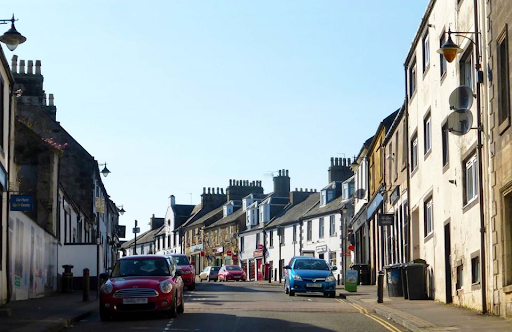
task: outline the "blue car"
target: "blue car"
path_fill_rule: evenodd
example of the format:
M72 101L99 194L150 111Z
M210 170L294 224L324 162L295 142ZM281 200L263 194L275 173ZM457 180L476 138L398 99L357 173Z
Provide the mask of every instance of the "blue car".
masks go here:
M338 269L335 266L331 269L325 260L306 256L301 257L296 257L291 261L290 265L285 266L286 271L285 282L285 293L292 297L296 293L319 292L324 294L324 296L335 297L336 291L336 280L331 271Z

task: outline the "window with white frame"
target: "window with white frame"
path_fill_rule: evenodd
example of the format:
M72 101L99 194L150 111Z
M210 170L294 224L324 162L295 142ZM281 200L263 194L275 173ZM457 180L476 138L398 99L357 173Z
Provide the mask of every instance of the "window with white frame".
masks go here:
M256 236L256 249L258 249L258 245L260 244L260 233L257 233Z
M412 139L411 142L411 171L414 171L418 166L418 139L417 134L415 134Z
M477 158L476 153L466 160L465 165L464 188L465 186L464 195L464 203L466 204L470 203L476 199L478 195L478 183L477 162Z
M426 237L432 233L433 231L433 199L431 196L424 204L424 236Z
M241 238L240 236L240 248L241 252L244 252L244 245L245 243L243 235Z
M425 117L424 122L424 154L426 154L431 150L432 146L432 134L431 136L432 130L432 126L431 115L430 113Z
M308 221L307 222L307 241L311 241L312 239L312 221L310 220Z
M272 249L273 245L273 233L275 233L271 230L270 232L269 230L269 245Z
M416 68L416 59L414 59L411 63L408 69L409 94L409 98L411 98L413 96L416 91L416 84L417 80L416 75L417 77Z
M296 243L297 233L297 225L293 225L293 242Z
M443 166L446 166L449 162L449 138L448 123L445 123L442 127L442 160Z
M336 235L335 222L335 216L333 215L330 216L330 221L329 232L330 236L334 236Z
M422 41L423 61L423 72L424 74L429 67L430 61L430 52L429 37L428 30L423 37Z
M440 60L440 77L442 77L445 75L447 68L447 62L443 54L439 54ZM440 38L440 46L441 48L444 44L446 40L445 33L444 29L443 31Z
M459 65L460 71L460 84L465 85L473 89L474 85L473 70L474 70L473 61L473 57L472 46L470 46L465 52L461 58Z
M322 217L323 218L319 218L319 238L323 238L324 236L324 218Z

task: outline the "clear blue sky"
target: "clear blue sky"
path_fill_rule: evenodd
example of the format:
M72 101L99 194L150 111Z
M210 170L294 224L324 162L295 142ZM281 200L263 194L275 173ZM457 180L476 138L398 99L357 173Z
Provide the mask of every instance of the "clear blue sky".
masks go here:
M404 99L404 61L429 0L305 1L220 1L45 0L6 2L2 4L0 18L10 18L13 12L19 20L15 26L28 40L13 52L3 49L9 60L13 53L25 60L41 60L46 93L54 93L58 120L100 163L107 162L112 173L103 181L111 198L127 211L121 218L121 224L127 225L127 238L132 238L131 229L136 218L144 232L151 216L164 217L170 194L175 194L178 204L199 204L203 187L227 187L229 179L262 180L266 192L272 192L272 178L265 174L282 168L290 171L291 187L320 189L327 184L327 171L331 157L351 157L359 152L363 142L373 135L382 119L400 107ZM1 34L9 27L0 25Z

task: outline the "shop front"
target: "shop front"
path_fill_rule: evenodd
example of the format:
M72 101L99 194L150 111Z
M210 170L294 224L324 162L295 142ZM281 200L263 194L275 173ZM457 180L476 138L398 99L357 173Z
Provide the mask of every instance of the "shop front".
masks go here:
M204 271L204 258L203 244L198 244L190 247L190 260L195 266L195 270L196 274L199 274L203 269Z
M223 256L224 252L224 247L222 246L218 246L220 247L216 247L213 249L214 259L214 265L217 266L223 266L224 264Z

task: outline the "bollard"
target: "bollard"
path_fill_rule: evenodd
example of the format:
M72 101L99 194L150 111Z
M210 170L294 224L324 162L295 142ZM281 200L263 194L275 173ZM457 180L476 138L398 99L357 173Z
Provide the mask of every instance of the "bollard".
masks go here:
M84 268L83 271L83 288L82 286L83 292L83 301L89 301L90 287L90 283L89 270L88 268Z
M277 281L277 269L276 267L274 274L274 281Z
M339 287L340 283L340 274L338 274L337 277L337 284Z
M269 273L268 282L271 283L272 277L272 271L273 270L269 269Z
M383 303L383 289L384 277L384 273L383 271L379 271L378 274L378 280L377 299L377 303Z
M64 272L62 276L62 293L71 293L73 292L72 285L73 278L73 274L70 270L75 266L71 265L62 265L63 269L64 267Z

